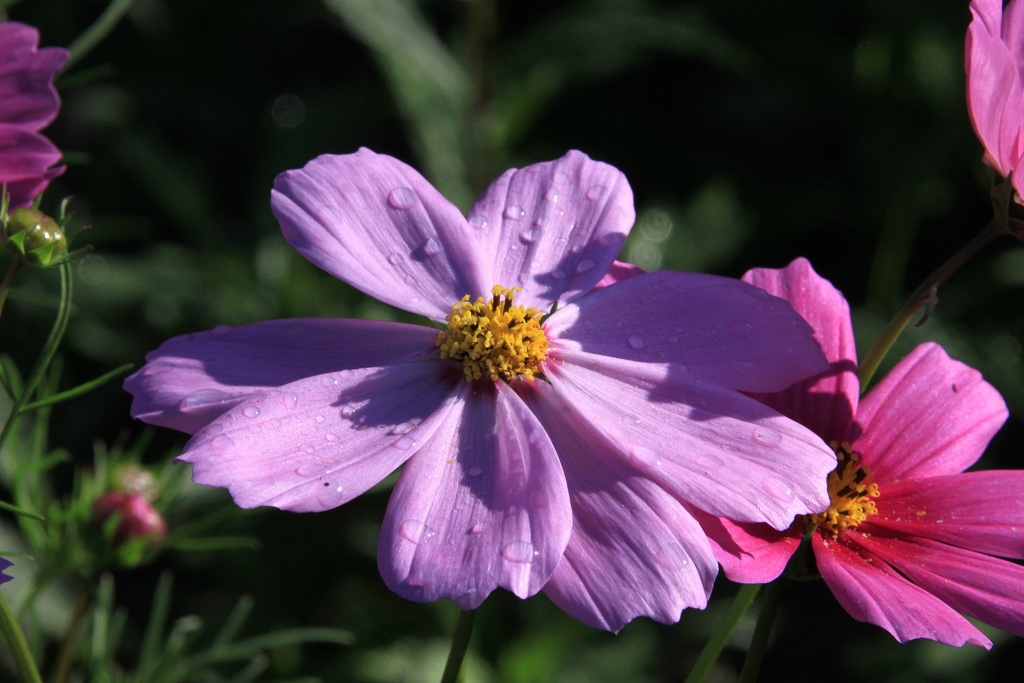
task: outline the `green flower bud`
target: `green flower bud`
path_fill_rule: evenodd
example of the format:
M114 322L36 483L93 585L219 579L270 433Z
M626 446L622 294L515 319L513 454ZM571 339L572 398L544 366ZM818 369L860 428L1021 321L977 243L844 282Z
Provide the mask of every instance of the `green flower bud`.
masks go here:
M67 255L67 241L63 228L50 217L35 209L19 208L11 213L6 226L7 243L9 248L26 263L45 267L63 260Z

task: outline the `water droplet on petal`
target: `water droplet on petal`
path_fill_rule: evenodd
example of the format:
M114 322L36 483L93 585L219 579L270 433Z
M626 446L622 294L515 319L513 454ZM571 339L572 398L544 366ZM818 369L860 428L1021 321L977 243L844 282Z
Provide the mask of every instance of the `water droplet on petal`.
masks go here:
M396 266L400 264L403 258L397 253L392 253L387 256L387 261L392 265Z
M743 289L744 291L754 298L763 301L771 299L771 295L764 290L755 286L751 286L753 287Z
M468 469L467 474L471 477L479 477L482 472L482 468L475 466Z
M400 435L408 434L410 432L415 429L415 425L410 422L407 422L396 425L392 431L393 434Z
M592 260L586 259L579 263L576 269L576 273L584 273L588 272L596 267L596 265Z
M614 232L608 232L610 233L605 233L600 236L597 241L601 244L607 246L618 247L625 243L626 238L625 234Z
M226 336L232 332L233 330L232 326L228 325L221 325L216 327L211 330L211 333L213 336L222 337Z
M553 187L546 192L544 196L546 200L552 203L557 203L559 196L557 189Z
M408 436L403 436L403 437L394 442L392 446L401 450L408 450L415 446L416 443L414 439Z
M629 337L627 341L630 347L634 349L639 350L644 349L646 345L644 341L641 337L633 335Z
M330 375L325 375L320 377L320 382L324 387L331 388L338 386L338 380Z
M469 224L478 229L485 229L488 224L487 220L485 216L480 214L476 214L468 218Z
M214 405L232 401L235 397L228 393L214 389L201 389L186 396L179 404L180 409L184 412L189 412L204 409Z
M732 335L736 337L748 337L754 334L754 328L751 324L744 321L735 321L729 325L729 330Z
M435 256L443 251L443 247L439 240L433 237L428 239L423 248L424 252L427 256Z
M689 559L685 551L679 543L670 542L660 547L655 553L654 558L657 565L670 572L676 572L681 568L689 565Z
M436 532L422 521L414 520L406 520L400 525L398 533L403 538L412 543L417 544L424 543L434 536Z
M554 179L556 183L563 184L568 182L569 178L568 174L562 170L556 170L554 174Z
M483 523L477 523L472 526L470 530L470 534L474 535L478 535L487 529L487 525Z
M242 412L245 417L250 418L254 418L259 416L260 412L259 408L252 405L250 405L243 408Z
M519 237L521 241L527 244L531 244L535 242L540 236L542 231L535 229L531 228L520 233Z
M296 408L298 400L297 394L289 392L287 392L282 395L282 401L285 408L290 411Z
M505 217L514 220L518 220L522 218L525 214L524 210L520 206L516 205L509 205L505 208L504 215Z
M318 423L323 423L325 419L326 418L322 415L317 415L314 420Z
M344 405L340 411L342 416L346 417L350 417L354 415L356 411L354 407L350 405Z
M388 196L388 203L396 209L405 210L412 208L417 203L418 199L416 194L412 189L405 187L393 189Z
M631 462L641 470L651 469L660 465L660 460L657 453L649 449L637 446L629 448L628 455Z
M607 194L608 190L605 186L599 185L594 185L587 190L586 195L588 200L595 201L603 197Z
M533 545L526 541L516 541L504 546L501 552L502 556L509 562L523 564L532 562L535 555L539 554L534 549Z
M339 438L338 434L328 432L330 433L325 434L325 439L329 442L333 442L337 441Z
M786 503L792 502L795 498L795 494L791 487L784 482L774 477L768 477L761 481L763 489L772 497Z
M326 472L328 469L321 464L314 462L302 464L294 470L295 474L301 477L311 477L318 476Z
M768 447L776 447L782 442L782 435L778 432L767 427L759 426L753 430L752 438L754 442L760 445Z
M230 438L224 435L219 435L210 440L209 443L210 448L215 452L222 453L228 450L235 445L234 441Z
M565 273L561 270L556 268L551 271L551 276L556 279L560 280L565 278Z
M679 337L677 336L670 336L668 341L672 344L677 344L679 341Z

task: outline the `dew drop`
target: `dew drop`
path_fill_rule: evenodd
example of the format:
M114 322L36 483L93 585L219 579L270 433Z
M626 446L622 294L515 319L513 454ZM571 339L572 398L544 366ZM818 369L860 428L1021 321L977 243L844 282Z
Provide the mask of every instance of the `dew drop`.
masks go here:
M644 341L641 337L633 335L629 337L627 341L630 347L634 349L639 350L644 349L646 345Z
M764 290L755 286L753 286L744 289L749 295L756 299L764 301L771 299L771 295Z
M290 411L295 409L297 405L298 399L297 394L289 392L287 392L282 395L282 401L285 408Z
M560 280L565 278L565 273L561 270L556 268L551 271L551 276L556 279Z
M541 231L534 228L531 228L520 233L519 237L521 241L527 244L531 244L537 241L541 234Z
M219 325L211 330L211 335L218 337L222 337L226 336L232 332L233 330L232 326L228 325Z
M320 382L324 387L328 388L332 388L338 386L338 380L333 377L328 375L320 376Z
M485 229L488 224L487 220L485 216L481 214L476 214L469 217L468 221L470 225L477 229Z
M414 520L406 520L400 525L398 533L401 537L414 544L424 543L434 536L436 532L422 521Z
M301 477L309 477L318 476L326 472L328 470L322 464L314 462L309 463L304 463L294 470L295 474Z
M504 546L501 552L502 556L509 562L522 564L531 563L535 555L539 554L534 549L533 545L526 541L516 541Z
M516 205L508 205L504 211L504 217L514 220L518 220L525 216L525 212L520 206Z
M487 525L483 523L477 523L472 526L470 530L470 534L474 535L478 535L482 533L487 529Z
M748 337L754 334L754 328L751 324L744 321L735 321L729 325L729 332L735 337Z
M668 341L672 344L677 344L679 341L679 337L675 336L670 336Z
M260 412L259 408L252 405L250 405L245 407L242 411L243 415L248 418L254 418L259 416Z
M562 170L556 170L554 174L554 178L555 182L560 184L568 182L569 178L568 174Z
M318 423L323 423L325 419L326 418L322 415L317 415L314 420Z
M601 235L597 240L601 245L616 247L620 246L626 241L626 235L615 232L610 232Z
M795 493L786 483L773 477L769 477L762 480L762 487L769 495L786 503L792 502L795 498Z
M340 411L342 416L346 417L350 417L354 415L356 411L354 407L350 405L344 405Z
M392 189L388 196L388 203L396 209L405 210L412 208L418 201L415 193L412 189L405 187Z
M545 194L544 198L549 202L553 203L557 203L559 196L558 192L555 187L551 187Z
M587 199L594 201L599 200L607 194L608 190L605 186L599 185L594 185L587 190L586 195Z
M396 266L400 264L403 258L397 253L392 253L387 256L387 261L392 265Z
M188 412L206 409L213 405L225 403L234 400L235 397L225 392L214 389L201 389L186 396L179 404L180 409L184 412Z
M469 468L467 474L471 477L477 477L481 475L482 471L480 467L476 466Z
M209 444L211 449L215 452L222 453L228 450L235 445L234 441L230 438L224 435L219 435L210 440Z
M325 435L325 440L329 442L334 442L338 440L339 436L334 433L330 432L326 434Z
M428 256L435 256L442 252L443 248L439 240L431 236L424 245L423 248L424 253Z
M670 542L660 547L655 553L654 558L657 565L669 571L675 572L689 564L689 559L684 549L677 543Z
M752 438L755 443L767 447L773 448L779 446L782 440L782 435L776 431L766 427L755 427L752 434Z
M628 455L629 459L634 465L643 470L651 469L660 465L660 460L655 452L649 449L637 446L629 448Z
M394 442L392 446L401 450L408 450L412 448L416 443L414 439L408 436L403 436L403 437Z
M407 434L412 431L415 427L414 423L409 422L405 422L398 425L393 428L392 433L398 435L402 435Z
M580 261L576 269L576 273L585 273L592 270L597 266L594 262L588 259Z

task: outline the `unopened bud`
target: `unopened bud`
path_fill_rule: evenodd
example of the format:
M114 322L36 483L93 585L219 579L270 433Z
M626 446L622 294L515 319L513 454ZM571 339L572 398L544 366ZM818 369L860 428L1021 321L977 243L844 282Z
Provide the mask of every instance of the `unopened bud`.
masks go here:
M67 255L67 241L64 231L57 222L45 214L35 209L19 208L10 213L6 229L8 247L26 262L32 265L46 266L62 259Z
M120 518L115 533L115 542L122 543L142 538L150 538L153 547L161 544L166 536L166 524L163 518L152 506L144 495L115 492L108 492L101 495L95 504L93 512L95 520L101 524L114 514L119 514Z

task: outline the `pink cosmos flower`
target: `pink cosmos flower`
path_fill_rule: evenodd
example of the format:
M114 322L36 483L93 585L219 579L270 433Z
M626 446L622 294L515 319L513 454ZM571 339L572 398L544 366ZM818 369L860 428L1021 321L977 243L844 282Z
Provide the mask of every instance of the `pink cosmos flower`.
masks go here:
M0 187L4 182L11 197L11 209L27 206L45 189L51 179L63 172L64 167L52 167L61 159L61 153L40 131L52 122L59 110L60 102L53 84L54 76L68 58L68 50L55 47L38 49L39 33L35 28L16 22L0 22Z
M1005 177L1013 173L1015 187L1020 195L1024 180L1021 167L1024 150L1024 136L1020 133L1024 119L1024 67L1024 1L1012 0L1003 11L1003 0L972 0L970 7L973 17L966 38L966 58L968 109L972 123L986 150L985 161Z
M686 606L704 607L718 567L711 548L690 509L786 529L796 515L821 510L827 502L824 480L835 464L834 454L813 433L738 392L779 390L827 367L808 327L785 302L735 279L669 272L650 273L592 291L612 265L635 218L630 187L622 173L579 152L501 175L465 217L414 170L397 160L364 149L353 155L321 157L276 179L271 205L287 240L314 264L384 303L427 317L441 328L392 322L316 319L270 321L173 338L148 356L146 366L126 380L134 417L194 434L181 455L198 483L226 487L241 507L268 505L295 511L319 511L339 506L369 489L404 463L380 532L378 564L387 585L400 595L420 602L449 597L465 610L475 608L499 585L524 598L543 589L563 610L592 626L616 630L638 615L673 623Z
M737 524L701 516L727 577L742 583L765 583L778 577L798 545L807 524L817 524L811 543L818 570L838 601L854 618L883 627L901 642L922 637L957 646L970 643L991 647L991 642L959 612L1018 635L1024 635L1024 568L1002 558L1024 559L1024 471L969 471L1008 414L1000 394L974 370L951 358L935 343L920 344L860 401L854 340L847 302L831 284L817 275L806 260L798 259L783 270L755 269L743 279L789 301L811 325L833 368L786 391L758 397L769 406L811 428L836 448L840 463L828 482L831 501L828 511L798 520L789 531L779 532L762 525Z

